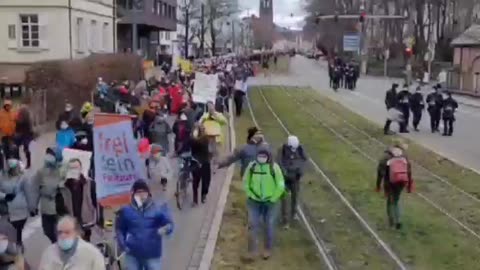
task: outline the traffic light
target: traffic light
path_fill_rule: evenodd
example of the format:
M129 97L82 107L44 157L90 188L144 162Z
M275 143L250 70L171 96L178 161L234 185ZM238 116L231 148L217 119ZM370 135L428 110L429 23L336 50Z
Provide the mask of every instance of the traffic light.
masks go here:
M359 22L362 23L365 21L366 15L365 11L362 11L359 18Z
M407 47L405 50L405 53L407 57L411 57L413 54L413 49L411 47Z

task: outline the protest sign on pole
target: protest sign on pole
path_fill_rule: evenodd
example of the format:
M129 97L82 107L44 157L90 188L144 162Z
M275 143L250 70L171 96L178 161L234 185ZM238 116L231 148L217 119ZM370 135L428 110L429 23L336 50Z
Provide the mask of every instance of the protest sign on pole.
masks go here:
M68 163L69 161L73 159L79 159L82 165L82 173L84 176L88 176L91 164L91 162L92 152L73 149L67 148L65 148L62 153L63 161L64 163Z
M137 150L137 143L133 136L131 116L111 114L101 114L95 114L94 131L94 146L95 154L94 158L95 166L95 175L97 199L103 207L116 207L130 203L130 191L133 183L138 179L146 179L146 170L145 165L142 161Z
M218 75L216 74L209 75L201 72L196 72L193 96L193 101L200 103L205 103L209 101L214 102L216 98L216 94L218 90L218 84L219 82Z

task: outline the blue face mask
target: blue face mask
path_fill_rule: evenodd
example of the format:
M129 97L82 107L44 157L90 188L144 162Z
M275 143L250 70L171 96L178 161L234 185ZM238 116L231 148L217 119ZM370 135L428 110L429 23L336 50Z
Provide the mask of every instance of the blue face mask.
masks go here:
M76 238L72 239L58 239L57 243L60 249L64 251L68 251L69 250L75 245L76 239Z

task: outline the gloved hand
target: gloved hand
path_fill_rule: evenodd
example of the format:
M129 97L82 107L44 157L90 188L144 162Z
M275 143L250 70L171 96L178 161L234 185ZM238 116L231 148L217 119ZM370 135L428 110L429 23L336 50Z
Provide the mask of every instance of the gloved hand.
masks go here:
M36 208L35 210L31 210L30 213L30 217L34 217L34 216L38 215L38 211Z
M6 194L5 197L5 201L9 202L13 201L16 196L16 194L12 193L8 193L10 194Z

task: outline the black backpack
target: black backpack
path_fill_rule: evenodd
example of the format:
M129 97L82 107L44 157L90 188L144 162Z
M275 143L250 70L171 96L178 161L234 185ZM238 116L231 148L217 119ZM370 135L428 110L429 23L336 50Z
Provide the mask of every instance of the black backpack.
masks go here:
M303 148L300 144L297 149L298 152L297 152L300 157L304 159L306 159L306 157L305 157ZM285 144L284 144L282 148L282 158L284 157L289 146Z
M269 163L270 167L270 172L271 176L275 179L275 172L273 164L273 162L271 162ZM256 166L257 166L257 162L254 162L250 168L250 176L251 176L256 172L254 171Z

